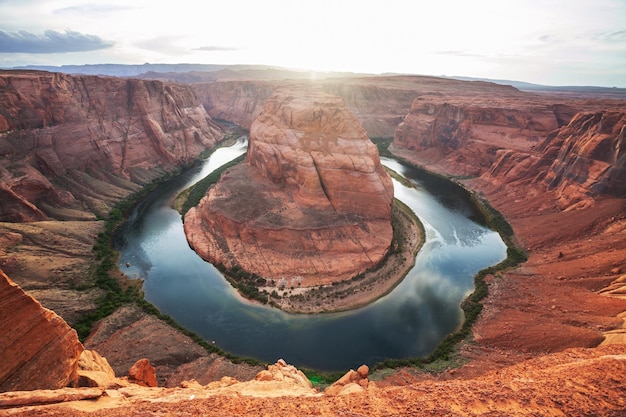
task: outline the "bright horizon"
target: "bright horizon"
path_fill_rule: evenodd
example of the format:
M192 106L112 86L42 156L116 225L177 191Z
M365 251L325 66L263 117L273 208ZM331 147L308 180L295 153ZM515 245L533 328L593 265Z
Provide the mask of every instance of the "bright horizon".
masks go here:
M523 81L548 85L626 87L626 1L622 0L514 0L510 1L478 0L473 2L449 0L423 3L394 0L362 2L351 0L269 0L265 1L243 0L196 2L181 0L169 5L151 0L140 0L127 2L63 0L0 0L0 68L28 65L139 64L147 63L249 64L321 71L342 71L378 74L386 72L441 76L462 76Z

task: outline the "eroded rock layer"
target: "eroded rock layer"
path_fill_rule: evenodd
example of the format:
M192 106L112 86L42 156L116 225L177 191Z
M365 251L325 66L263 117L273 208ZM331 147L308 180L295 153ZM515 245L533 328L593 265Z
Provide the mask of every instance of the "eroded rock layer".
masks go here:
M557 206L561 209L568 209L590 207L598 197L621 198L626 197L626 151L626 112L621 109L596 112L582 112L575 115L570 123L552 132L532 150L528 151L501 150L497 152L498 158L489 171L484 174L484 180L494 183L517 183L533 188L540 188L544 186L555 192Z
M546 155L559 150L544 179L550 188L557 188L563 206L567 206L590 199L591 196L606 196L622 198L626 197L626 111L606 111L602 112L577 114L568 125L546 139L540 150Z
M83 349L76 332L52 311L44 308L34 299L25 292L0 270L0 326L2 330L0 338L0 350L2 357L0 364L0 392L9 391L62 388L78 381L78 361Z
M379 263L388 251L392 239L391 210L393 191L391 180L381 164L377 150L355 117L348 111L340 98L309 89L279 91L266 101L263 111L251 127L249 148L246 162L228 171L197 207L189 211L185 218L185 231L192 247L205 259L232 268L237 266L273 280L301 278L300 283L305 286L350 278Z
M31 221L44 219L48 217L82 219L106 214L114 203L147 182L191 160L207 148L211 148L222 135L220 128L214 123L189 87L161 82L28 71L3 71L0 75L0 221Z
M463 175L478 175L490 167L496 159L496 150L501 149L527 149L542 140L547 133L559 127L559 120L554 110L544 103L535 103L528 101L518 93L510 92L508 96L499 96L499 102L494 102L493 96L486 94L477 94L473 97L458 98L430 96L421 97L415 100L409 113L398 127L394 139L394 145L413 152L421 152L428 155L427 159L445 161Z

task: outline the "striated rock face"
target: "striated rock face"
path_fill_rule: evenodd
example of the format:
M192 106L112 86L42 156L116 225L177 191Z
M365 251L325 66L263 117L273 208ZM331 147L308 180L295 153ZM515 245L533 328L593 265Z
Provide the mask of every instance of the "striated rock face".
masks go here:
M266 102L263 113L256 119L251 128L249 150L246 161L262 175L276 185L293 188L295 200L303 205L330 208L334 211L372 218L390 218L393 191L390 178L381 164L377 149L368 139L364 130L343 103L342 99L321 93L308 95L293 95L289 92L276 94Z
M543 181L551 188L557 188L561 206L570 206L576 203L590 200L590 196L607 196L621 198L626 197L626 113L618 111L606 111L595 113L578 113L569 124L546 138L538 150L543 153L543 158L537 163L540 165L553 159Z
M232 268L236 265L269 279L301 277L301 285L306 286L350 278L377 264L387 253L392 239L391 210L393 191L391 180L382 167L376 148L368 139L364 130L339 98L311 90L285 90L276 93L267 101L263 112L253 124L250 133L250 143L246 162L228 171L197 207L189 211L185 218L185 232L192 247L205 259Z
M502 150L498 152L498 159L484 176L484 180L494 183L515 183L526 184L530 187L540 188L546 186L555 193L557 206L561 209L586 207L592 205L594 200L601 196L623 198L626 194L626 150L626 113L622 109L597 112L582 112L575 115L569 124L552 132L531 151Z
M279 84L278 82L266 81L229 81L195 84L191 86L194 90L204 106L212 117L229 121L249 129L253 122L262 110L265 102L272 94Z
M522 104L516 99L511 98L495 105L489 97L478 96L473 98L444 100L438 97L422 97L414 101L410 112L398 127L394 137L394 145L413 152L427 152L430 160L444 159L463 175L479 175L487 169L497 160L496 151L500 149L525 149L542 140L547 133L559 127L559 121L553 110L545 105Z
M0 340L0 350L2 357L0 364L0 391L10 391L63 388L78 381L78 363L83 347L78 338L77 333L52 311L44 308L9 279L4 272L0 269L0 326L2 333Z
M66 208L104 215L113 203L163 173L191 160L204 150L212 147L222 135L220 128L214 123L189 87L160 82L87 76L72 76L63 74L29 71L5 71L0 74L0 218L5 221L33 221L51 216L62 217L57 209Z

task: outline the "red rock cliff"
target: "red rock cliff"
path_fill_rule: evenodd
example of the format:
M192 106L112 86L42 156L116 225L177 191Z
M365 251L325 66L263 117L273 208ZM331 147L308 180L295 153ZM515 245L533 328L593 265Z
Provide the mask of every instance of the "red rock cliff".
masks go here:
M204 258L231 268L236 265L270 279L302 277L302 285L314 285L352 277L377 264L388 251L392 239L391 210L393 191L391 180L380 163L377 151L356 119L346 108L341 99L317 91L305 90L286 90L275 93L266 103L262 113L252 125L247 162L228 171L197 207L189 211L185 218L185 231L192 247Z
M557 188L562 204L569 205L586 200L593 196L608 196L620 198L626 197L626 113L621 111L606 111L595 113L582 113L575 116L569 124L548 137L538 150L548 158L558 151L543 180L552 188Z
M517 183L540 189L545 186L555 192L557 206L561 209L590 206L597 197L609 197L624 198L626 194L626 154L625 150L626 113L622 110L617 109L597 112L582 112L575 115L569 124L549 133L545 139L534 148L528 151L503 150L498 152L498 159L482 179L494 183Z
M493 97L487 92L473 97L453 97L425 96L415 100L409 113L397 128L394 139L394 145L415 153L423 152L427 155L426 159L444 161L460 174L467 175L479 175L491 166L496 160L496 151L501 148L510 149L527 149L542 140L547 133L559 127L557 116L550 107L542 103L525 102L515 93L499 94L497 105Z
M80 355L84 349L78 338L77 333L52 311L44 308L12 281L0 269L0 326L2 333L0 340L0 350L2 357L0 364L0 392L10 391L63 388L78 381L78 362Z
M296 88L315 85L329 94L343 98L349 111L355 115L370 137L392 137L398 125L409 111L413 100L420 94L440 87L440 83L455 85L460 82L452 80L443 80L427 77L358 77L350 78L325 79L304 81L300 80L284 81L253 80L243 81L224 81L193 84L192 88L196 91L206 109L212 117L228 120L248 128L260 113L265 102L277 88L290 85Z
M183 163L190 161L205 149L212 147L221 136L221 131L208 115L189 87L160 82L28 71L5 71L0 74L0 193L0 219L12 221L38 220L57 213L53 208L66 208L100 214L106 213L111 204L142 184Z

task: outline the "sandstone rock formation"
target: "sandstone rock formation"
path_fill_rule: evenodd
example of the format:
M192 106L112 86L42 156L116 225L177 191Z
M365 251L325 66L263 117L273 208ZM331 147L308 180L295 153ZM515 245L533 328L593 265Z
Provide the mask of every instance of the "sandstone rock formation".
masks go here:
M612 111L606 111L597 113L581 113L576 115L569 124L548 137L538 150L543 155L538 164L546 163L546 159L553 160L543 180L551 188L557 188L561 206L567 207L584 200L591 200L591 196L607 196L621 198L626 197L626 112Z
M369 137L393 137L397 127L409 112L415 99L422 96L454 98L461 96L470 97L478 95L493 96L517 95L527 97L512 87L483 82L469 82L421 76L382 76L378 77L348 77L302 80L292 79L286 82L283 77L278 80L227 80L208 83L196 83L189 85L197 94L209 114L216 119L224 119L248 128L261 112L265 102L277 88L283 88L288 85L292 88L308 88L314 85L329 94L343 98L347 107L357 118L367 132ZM573 114L569 114L569 105L553 105L553 111L559 115L564 114L568 122Z
M105 215L112 204L147 182L193 159L204 150L211 148L222 135L220 128L209 117L191 89L185 86L164 84L160 82L87 76L78 76L32 71L5 71L0 76L0 221L31 221L51 217L80 219L98 214Z
M83 349L76 332L52 311L45 309L35 300L27 294L0 270L0 326L2 333L0 340L0 350L2 357L0 364L0 391L11 391L61 388L77 383L78 377L77 371L79 358Z
M249 129L256 117L261 113L265 102L281 83L269 81L224 81L222 82L216 82L195 84L191 86L194 90L207 111L213 118L218 119L227 120Z
M177 331L163 321L144 312L136 306L124 306L111 315L98 322L91 334L84 343L86 348L97 352L104 356L111 365L116 375L128 375L129 369L142 358L148 358L152 366L156 367L157 384L163 387L175 387L185 380L195 379L204 385L219 380L225 376L246 380L254 377L262 368L246 364L234 364L221 356L210 354L189 337Z
M336 396L341 395L347 395L361 392L369 387L369 382L368 378L369 368L367 365L362 365L355 371L351 369L342 377L330 386L324 391L326 395Z
M330 396L294 384L292 379L265 381L254 380L242 382L229 378L203 386L191 380L176 388L148 388L135 385L107 391L105 396L99 389L32 392L28 398L22 393L0 393L0 406L11 407L6 411L13 416L43 415L60 417L97 415L103 416L188 415L219 416L229 415L246 416L270 415L277 417L308 415L330 415L404 416L408 415L465 416L490 415L511 416L565 415L574 417L592 415L602 417L620 416L626 406L623 394L623 380L626 375L626 358L623 347L609 346L596 349L574 349L530 360L476 377L469 378L435 379L429 377L412 383L391 385L381 382L370 384L368 389L346 395ZM44 406L36 406L44 402L62 402L66 402ZM20 410L19 405L29 405Z
M312 389L313 385L304 374L304 373L292 365L288 365L283 359L279 359L274 365L269 365L267 369L258 373L255 378L256 381L288 381L300 387L307 389Z
M150 387L154 387L158 386L157 382L156 371L155 367L152 366L147 358L143 358L138 361L129 369L128 376L129 381L143 386Z
M601 197L623 198L626 194L626 187L624 181L626 177L626 155L625 151L626 111L618 109L591 113L583 112L576 114L570 123L552 132L532 150L524 151L503 150L498 152L498 159L484 176L484 181L509 184L514 183L531 188L539 188L546 187L555 192L555 202L560 209L580 208L593 205L594 200Z
M94 387L109 388L117 385L116 377L114 372L107 360L95 351L91 350L84 350L79 357L78 368L78 377L79 375L78 385L82 387Z
M250 132L250 142L246 163L229 170L200 203L185 215L185 232L192 248L203 258L230 268L237 266L266 278L276 280L298 278L304 287L350 278L379 263L390 248L392 233L390 218L393 195L391 180L381 164L376 147L368 139L362 127L346 108L341 99L313 90L286 90L275 94L266 101L263 112L254 123Z
M161 370L189 361L184 370L177 368L176 379L193 377L196 370L208 381L191 388L146 388L135 385L107 391L106 396L100 388L0 393L0 407L94 398L62 405L3 410L12 415L44 414L62 416L92 415L94 409L100 415L256 415L263 409L274 416L311 415L406 415L412 413L440 415L581 415L618 416L624 411L625 348L623 334L625 303L623 294L626 253L626 203L610 174L617 164L602 169L605 163L622 158L620 132L610 113L623 112L625 100L610 102L565 100L561 97L522 94L480 84L432 79L423 82L415 94L436 106L447 105L451 108L440 115L453 118L452 105L465 114L463 102L484 88L493 108L504 107L506 112L535 103L538 109L552 111L560 130L548 135L550 140L517 138L518 127L503 127L504 137L493 127L479 127L494 134L476 136L469 124L470 141L466 136L450 136L452 140L440 146L435 141L412 146L410 134L402 147L399 140L393 150L403 157L447 175L482 174L478 179L462 180L468 188L486 197L511 223L519 239L528 251L529 260L520 267L487 277L489 290L479 322L473 328L475 342L461 347L460 354L466 362L462 367L437 374L422 374L413 369L397 370L384 381L376 380L366 391L350 395L330 396L283 386L275 381L249 381L240 385L233 378L212 382L206 373L215 362L199 353L200 347L160 323L156 324L142 316L128 321L111 316L116 328L99 333L97 345L108 348L106 356L126 373L131 364L125 359L139 350ZM28 225L3 224L5 233L0 238L0 260L24 276L36 262L22 263L23 254L38 246L49 256L55 256L50 249L64 250L69 239L50 233L64 227L47 222ZM37 289L58 285L55 280L45 278L72 270L70 263L45 275L47 261L39 261ZM88 249L60 254L69 261L79 255L87 259L92 240L97 233L97 222L90 222L91 232L75 235ZM8 210L25 216L40 216L45 203L29 206L19 203ZM591 128L590 144L580 149L575 142L585 136L583 126ZM26 182L18 191L33 194L40 185ZM15 167L3 155L0 168L15 174ZM84 302L73 295L66 298L68 311L72 308L70 301L85 309ZM23 164L24 179L31 177L41 184L36 173ZM384 110L384 101L374 105L364 100L376 113ZM0 196L0 205L13 200L14 193ZM5 152L7 130L0 141L0 153ZM63 190L49 192L54 198L65 198ZM359 92L375 90L348 90L361 100ZM615 344L586 349L601 342ZM574 120L579 120L581 129L574 129ZM522 99L515 104L509 101L516 96ZM481 168L471 168L474 158ZM586 165L592 175L585 179ZM378 76L372 83L384 83ZM251 377L236 377L243 382Z
M431 160L444 160L456 167L461 175L479 175L487 169L495 162L497 149L525 149L544 139L547 133L559 127L557 117L550 107L542 103L525 102L513 92L509 92L508 97L494 104L493 96L486 94L480 94L462 99L449 97L425 96L415 100L409 113L398 127L394 139L394 146L417 153L425 152Z

